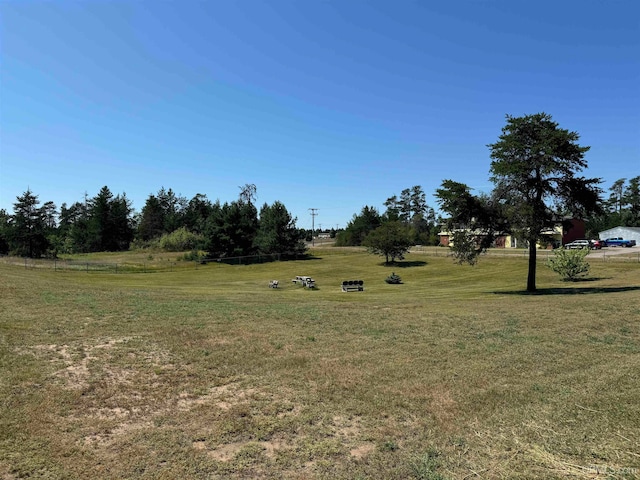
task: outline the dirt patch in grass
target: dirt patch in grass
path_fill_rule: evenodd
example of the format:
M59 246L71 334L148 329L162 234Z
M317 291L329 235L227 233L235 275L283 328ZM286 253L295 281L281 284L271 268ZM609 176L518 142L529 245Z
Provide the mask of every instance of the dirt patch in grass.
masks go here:
M207 404L211 404L222 410L228 410L235 406L243 403L247 403L254 397L262 395L257 389L253 388L243 389L237 384L228 384L210 388L209 393L202 395L195 395L184 392L180 392L177 402L177 407L182 410L190 410L198 406Z
M361 459L372 453L376 448L375 444L371 443L365 443L357 446L358 447L352 448L349 452L349 454L356 459Z

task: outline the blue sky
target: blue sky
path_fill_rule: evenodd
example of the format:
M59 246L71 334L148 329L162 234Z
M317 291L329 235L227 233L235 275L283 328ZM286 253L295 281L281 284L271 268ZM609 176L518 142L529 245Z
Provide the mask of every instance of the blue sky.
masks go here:
M417 184L423 186L430 206L438 207L432 195L445 178L466 183L478 192L490 190L488 144L497 141L506 116L548 112L562 127L580 133L580 145L589 145L587 177L602 177L604 189L618 179L640 175L640 4L637 0L465 1L449 2L394 0L63 1L0 0L0 206L11 213L17 196L29 189L45 201L71 204L96 195L104 184L115 194L125 193L139 212L149 195L164 187L190 199L199 192L222 202L236 200L243 184L257 185L257 204L283 202L302 227L311 228L310 208L316 208L315 228L343 227L365 204L380 208L387 198Z

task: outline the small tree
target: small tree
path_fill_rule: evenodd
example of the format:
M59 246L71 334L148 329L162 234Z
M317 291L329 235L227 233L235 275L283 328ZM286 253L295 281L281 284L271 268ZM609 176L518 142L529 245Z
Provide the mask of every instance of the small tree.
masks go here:
M401 284L402 282L401 277L394 272L385 279L385 282L389 284Z
M451 255L453 256L456 263L461 264L466 263L470 265L475 265L477 262L479 254L482 253L482 249L479 245L475 235L465 230L461 230L452 233L451 238Z
M548 259L546 265L553 271L557 273L566 281L576 281L578 277L587 275L591 265L586 261L586 257L589 253L589 249L582 249L572 250L561 248L554 251L554 256Z
M398 221L394 221L384 223L379 227L367 235L363 243L367 248L370 253L385 256L386 263L394 262L396 258L402 259L405 253L409 251L409 249L412 244L408 230L408 228Z

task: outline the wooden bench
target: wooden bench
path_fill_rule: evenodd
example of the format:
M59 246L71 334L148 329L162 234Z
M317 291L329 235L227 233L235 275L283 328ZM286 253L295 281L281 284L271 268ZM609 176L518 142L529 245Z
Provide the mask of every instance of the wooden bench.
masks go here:
M342 282L342 291L345 292L360 291L364 291L364 282L361 280L346 280Z

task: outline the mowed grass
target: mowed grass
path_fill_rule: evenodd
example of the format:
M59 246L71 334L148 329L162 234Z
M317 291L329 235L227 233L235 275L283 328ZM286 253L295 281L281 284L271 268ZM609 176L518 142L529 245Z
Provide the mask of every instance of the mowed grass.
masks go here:
M163 273L112 274L27 269L0 264L0 478L137 478L438 479L505 478L640 478L640 263L593 262L590 280L567 284L540 263L537 295L525 294L527 258L483 258L476 267L454 265L450 258L411 254L401 264L387 268L379 258L357 250L316 249L311 260L242 266L215 264ZM341 293L342 280L364 279L365 292ZM290 283L296 275L312 275L319 288L311 291ZM387 285L383 279L393 271L403 277L403 285ZM279 290L266 287L272 278L281 281Z

